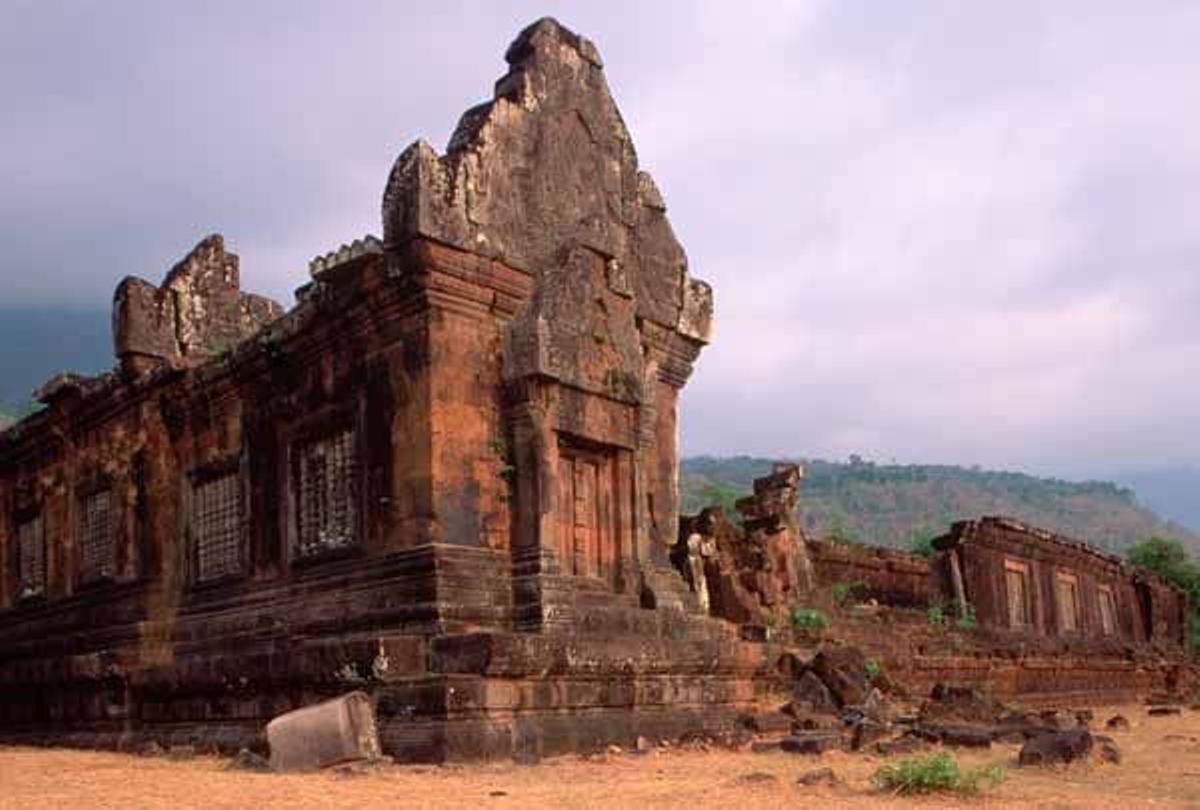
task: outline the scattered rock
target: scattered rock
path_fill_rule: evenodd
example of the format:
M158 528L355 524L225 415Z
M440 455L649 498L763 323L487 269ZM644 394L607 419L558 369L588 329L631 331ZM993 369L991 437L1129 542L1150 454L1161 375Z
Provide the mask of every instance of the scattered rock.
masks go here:
M612 755L620 755L623 751L620 745L610 744L606 750L607 754Z
M151 741L139 747L137 754L143 757L158 757L165 755L165 749L155 741Z
M814 658L809 671L815 673L833 695L839 705L860 705L866 700L870 687L866 671L866 659L860 649L853 647L829 647L821 650Z
M922 703L919 713L920 720L927 723L949 721L963 723L990 725L996 724L1005 713L1004 706L985 697L979 689L973 687L938 684L931 690L930 698Z
M923 741L929 743L940 743L942 734L940 727L921 725L917 725L907 731L906 735Z
M1179 706L1165 705L1151 706L1147 712L1149 716L1160 716L1179 715L1183 712Z
M779 658L776 663L776 671L788 681L791 682L799 679L807 668L807 664L795 654L790 652L784 652Z
M243 747L230 761L226 766L226 770L237 770L255 772L269 772L271 769L268 760L260 755L253 752Z
M820 677L809 669L794 684L792 692L792 701L791 705L795 711L804 711L833 714L838 711L838 704L833 694Z
M891 704L878 688L872 688L861 707L862 712L866 717L879 722L890 722L895 713Z
M867 746L890 735L893 729L890 725L869 719L863 719L853 727L851 746L852 750L858 751Z
M635 750L638 755L646 755L651 753L655 750L655 746L645 737L640 735L636 738L635 745Z
M1075 710L1074 713L1078 727L1082 727L1087 728L1094 719L1094 712L1090 709L1082 709L1080 710Z
M784 738L780 742L781 749L786 752L807 755L818 754L841 747L842 742L840 733L823 731L811 731L807 732L800 732Z
M1106 729L1113 730L1127 730L1131 727L1129 721L1123 716L1119 714L1108 719L1105 725Z
M824 767L808 771L800 775L797 780L797 783L805 786L812 786L821 784L830 785L836 784L838 780L832 768Z
M741 774L737 777L737 782L745 784L765 784L777 782L778 778L773 774L754 771Z
M827 730L839 730L843 725L842 719L836 715L804 713L797 715L792 725L792 731Z
M767 741L755 741L751 743L750 749L752 753L767 753L781 751L781 740L769 740Z
M1055 709L1051 709L1042 711L1039 716L1043 725L1051 729L1064 730L1074 729L1080 725L1074 715Z
M1094 745L1092 753L1101 761L1112 764L1119 764L1121 760L1121 754L1114 740L1110 737L1103 735L1092 735Z
M1059 764L1071 762L1089 754L1093 746L1093 737L1087 729L1072 729L1064 731L1050 732L1035 737L1026 742L1019 754L1018 761L1020 766Z
M957 747L990 748L992 741L992 733L991 729L965 726L943 726L940 730L940 739L944 745Z
M876 751L884 756L903 755L909 755L923 750L930 746L928 742L917 736L907 734L895 739L876 742Z
M1163 740L1169 742L1180 742L1195 743L1200 742L1195 736L1183 734L1174 733L1172 734L1168 734L1163 737Z
M494 790L489 792L489 797L503 797L508 795L507 791L501 790Z
M780 711L778 712L761 712L739 716L739 725L754 732L762 734L781 733L786 733L791 730L794 718Z
M196 758L196 748L192 745L173 745L167 751L167 758L177 761L186 761Z

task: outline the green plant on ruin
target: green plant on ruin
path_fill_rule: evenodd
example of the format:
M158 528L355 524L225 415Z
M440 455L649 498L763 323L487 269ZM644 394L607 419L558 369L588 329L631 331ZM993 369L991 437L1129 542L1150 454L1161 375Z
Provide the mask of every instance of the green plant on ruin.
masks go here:
M1200 569L1179 540L1158 536L1153 536L1127 550L1127 557L1136 565L1149 569L1183 590L1188 596L1189 607L1186 624L1188 647L1193 657L1200 655Z
M935 600L930 603L926 609L926 616L928 625L939 628L945 628L947 623L945 610L941 600Z
M701 502L706 505L719 507L731 523L739 528L743 527L744 519L736 507L736 502L747 494L733 485L711 482L704 485L700 492Z
M968 631L975 629L978 623L975 611L973 607L970 603L959 603L958 600L951 600L952 612L956 615L955 626L958 630Z
M849 602L854 596L856 591L860 591L865 587L865 583L860 581L850 582L839 581L831 584L831 593L836 604L840 607L846 607Z
M934 532L928 529L920 529L913 532L909 540L908 546L909 552L928 559L933 557L935 550L932 542L935 536Z
M839 512L833 515L830 524L827 537L828 542L836 544L859 546L863 545L863 541L848 524L847 518Z
M763 622L765 629L765 633L767 641L772 641L778 637L783 624L783 619L779 614L773 611L766 611L763 615Z
M869 679L873 681L877 680L882 675L883 669L881 664L877 659L871 658L865 661L864 669Z
M876 770L870 779L877 788L904 795L938 793L954 793L962 795L974 795L985 787L993 787L1003 782L1005 771L1001 765L982 766L963 771L952 755L946 752L939 752L929 755L906 758L896 763L883 766Z
M801 607L792 608L790 616L792 626L797 629L820 631L828 627L828 618L823 612L815 608Z

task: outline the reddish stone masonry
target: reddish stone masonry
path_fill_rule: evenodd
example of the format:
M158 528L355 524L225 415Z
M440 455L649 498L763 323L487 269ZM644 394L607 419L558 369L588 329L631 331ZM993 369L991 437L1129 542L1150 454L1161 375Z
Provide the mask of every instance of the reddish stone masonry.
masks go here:
M419 141L398 156L383 193L383 240L367 237L316 259L291 311L239 290L240 264L218 235L203 240L156 286L134 278L122 281L114 301L115 370L95 378L59 374L37 391L46 408L0 434L0 739L123 747L147 739L236 749L253 741L271 716L354 688L371 694L385 751L407 761L538 756L652 738L725 731L769 687L782 648L764 629L765 617L820 603L835 582L859 582L890 624L847 615L837 626L840 640L876 649L919 687L932 677L981 679L1019 695L1075 688L1078 678L1046 674L1081 650L1112 674L1108 690L1160 688L1180 653L1182 597L1163 583L1089 552L993 519L956 526L933 563L901 553L809 542L794 519L800 469L782 464L739 505L741 529L718 510L678 519L677 401L711 332L712 292L690 272L653 179L641 170L592 43L544 19L518 35L491 100L464 113L444 156ZM919 622L923 605L956 594L973 604L981 626L968 659ZM1160 663L1124 665L1154 651ZM1004 601L1010 569L1018 598Z

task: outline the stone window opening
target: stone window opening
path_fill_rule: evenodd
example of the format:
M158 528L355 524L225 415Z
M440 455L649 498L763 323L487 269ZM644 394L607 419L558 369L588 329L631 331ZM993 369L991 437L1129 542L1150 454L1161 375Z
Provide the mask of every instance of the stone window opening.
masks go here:
M80 574L83 584L112 579L115 575L116 563L114 508L112 490L106 488L87 495L82 499L79 523Z
M301 559L354 546L357 541L359 518L360 467L355 432L350 428L299 443L295 447L293 472L296 522L296 555Z
M244 572L244 513L241 475L237 471L198 477L193 485L189 523L192 535L196 582L202 583L238 576Z
M1060 572L1056 574L1056 597L1059 613L1059 623L1060 631L1064 633L1079 632L1080 606L1078 578L1075 574Z
M1098 587L1098 598L1102 633L1107 636L1115 634L1116 620L1116 611L1114 594L1111 587L1103 585Z
M17 596L19 601L45 596L46 584L45 542L42 516L38 515L20 522L17 527L17 558L18 580Z
M1009 627L1016 629L1024 629L1032 626L1032 596L1030 586L1029 569L1028 564L1017 560L1006 559L1004 563L1005 578L1007 595Z

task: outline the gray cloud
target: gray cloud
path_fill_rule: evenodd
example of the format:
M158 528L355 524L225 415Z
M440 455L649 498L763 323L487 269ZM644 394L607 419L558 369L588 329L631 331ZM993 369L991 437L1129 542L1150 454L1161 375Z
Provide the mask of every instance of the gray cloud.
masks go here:
M10 3L0 41L0 94L8 114L0 122L0 238L6 246L3 301L104 306L117 278L130 272L156 278L201 235L220 229L243 258L244 285L286 300L313 255L378 226L379 196L393 156L417 136L443 145L461 110L489 94L509 38L525 23L548 12L597 41L645 167L657 177L696 272L717 289L718 331L684 397L684 443L689 451L873 457L1003 465L1068 475L1093 474L1123 467L1200 461L1200 434L1190 426L1200 395L1191 378L1199 366L1200 238L1192 220L1200 206L1200 84L1195 83L1200 7L1181 3L607 3L495 4L295 3Z

